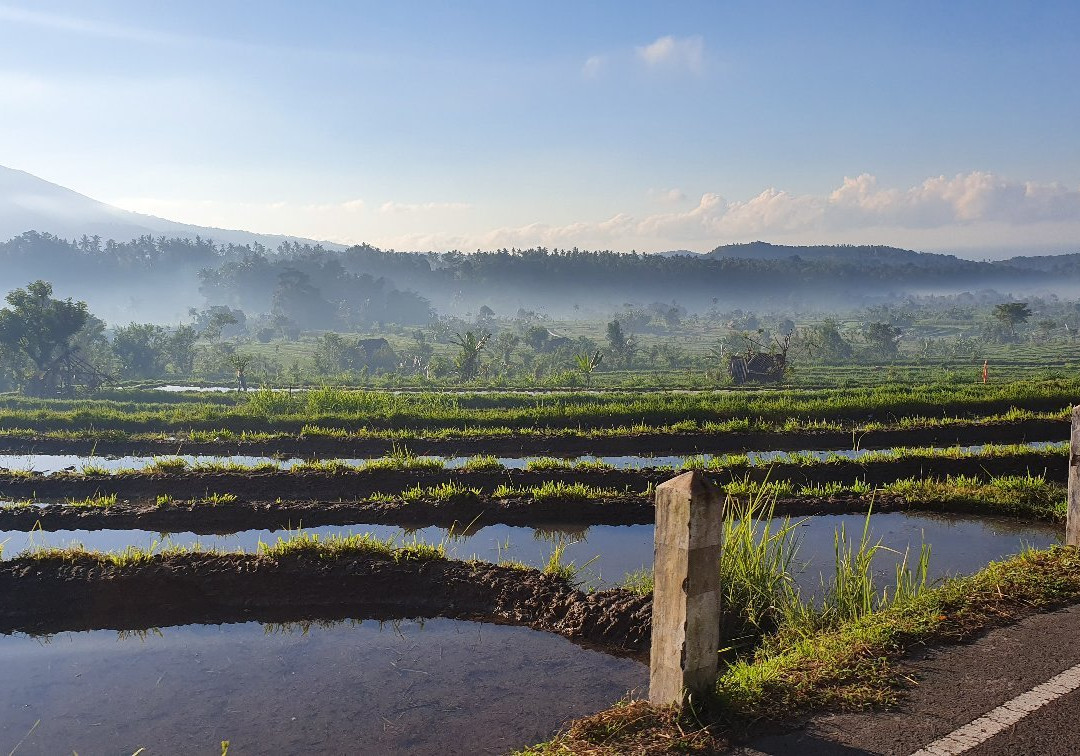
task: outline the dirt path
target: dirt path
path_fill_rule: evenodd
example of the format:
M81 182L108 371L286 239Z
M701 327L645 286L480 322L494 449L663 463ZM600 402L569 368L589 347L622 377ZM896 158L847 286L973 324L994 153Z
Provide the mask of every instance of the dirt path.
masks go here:
M992 631L968 645L929 649L906 663L903 673L915 681L896 710L878 713L818 715L789 731L762 736L731 752L732 756L758 756L762 754L795 754L813 756L820 754L880 754L884 756L942 756L962 753L974 756L1011 756L1015 754L1075 754L1079 751L1074 727L1080 710L1080 605L1030 617L1012 625Z
M651 599L620 589L584 594L562 579L532 570L444 559L395 559L389 555L363 553L334 557L298 553L274 558L242 554L189 553L158 556L122 566L90 557L18 558L0 565L0 632L52 633L67 630L102 629L142 629L182 624L250 621L279 622L312 619L387 619L437 616L521 625L556 633L609 652L637 655L647 652L651 622Z

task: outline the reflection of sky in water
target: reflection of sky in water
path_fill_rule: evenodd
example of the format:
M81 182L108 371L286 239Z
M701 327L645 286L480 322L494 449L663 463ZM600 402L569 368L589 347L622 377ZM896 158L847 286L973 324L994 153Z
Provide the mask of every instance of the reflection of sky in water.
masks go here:
M434 619L382 624L371 621L292 629L266 628L257 623L174 627L140 634L103 631L64 633L46 638L0 635L0 662L6 682L0 688L0 744L20 745L18 753L134 753L145 746L152 753L216 753L225 739L237 753L476 753L505 753L551 737L565 721L606 708L632 690L645 691L649 672L643 664L582 649L560 636L513 627Z
M450 537L444 528L430 527L408 532L394 526L361 525L350 527L329 526L304 530L322 536L333 534L370 533L382 539L444 543L451 558L465 559L473 557L492 562L514 560L537 568L546 565L557 543L566 545L563 560L585 568L582 577L592 585L607 586L619 583L627 573L651 567L653 556L653 525L613 526L550 526L545 529L496 525L476 528L466 534ZM921 544L931 544L931 578L974 572L996 559L1015 554L1026 546L1045 547L1060 541L1059 528L1001 518L980 518L884 512L871 517L871 539L899 553L881 552L877 565L885 579L893 577L895 564L905 551L910 551L909 561L916 562ZM0 531L4 557L9 559L25 549L41 546L64 546L77 542L90 549L109 551L131 546L198 545L210 549L255 551L260 540L269 544L289 535L288 531L253 530L220 536L175 533L168 536L141 530L100 530L40 532ZM797 562L805 567L797 580L805 591L817 592L820 573L830 574L834 560L834 533L843 525L850 540L857 541L862 534L864 515L820 515L795 521L800 543ZM783 521L771 520L774 530Z
M121 469L143 469L157 460L181 459L190 464L233 464L247 466L271 464L287 470L303 460L296 458L280 459L275 457L257 456L167 455L157 456L133 455L117 457L38 454L0 454L0 468L23 471L32 470L48 475L63 470L80 472L87 467L102 468L109 471ZM618 468L630 468L668 466L678 469L689 459L712 460L718 454L652 456L632 455L610 456L587 456L566 458L571 461L600 461ZM836 450L806 450L798 452L764 451L746 453L751 465L786 461L796 454L823 460L830 456L840 456L850 459L857 459L876 450L861 450L840 449ZM506 468L521 469L530 461L540 457L497 457L498 461ZM447 468L453 469L462 466L469 457L422 457L426 459L442 459ZM1026 445L1035 450L1050 447L1064 447L1064 443L1052 442L1037 442ZM325 459L321 461L338 461L357 466L368 460L357 458L342 458L337 460ZM961 447L965 452L982 450L982 445Z

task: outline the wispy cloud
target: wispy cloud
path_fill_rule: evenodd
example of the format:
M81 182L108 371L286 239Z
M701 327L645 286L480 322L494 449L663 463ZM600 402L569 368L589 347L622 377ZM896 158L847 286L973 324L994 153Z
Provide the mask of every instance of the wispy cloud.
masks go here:
M681 38L670 36L664 36L647 45L636 48L637 57L651 67L683 68L699 74L702 70L704 61L704 45L703 38L698 35Z
M171 44L192 41L187 37L153 30L94 20L79 16L31 10L0 4L0 21L8 22L73 33L121 40L155 44L166 43Z
M659 189L649 189L648 196L659 204L675 205L686 200L686 195L684 191L678 188L663 188Z
M582 67L582 74L585 78L592 79L598 78L603 72L607 65L608 60L607 56L601 55L593 55L586 60Z
M442 202L408 203L388 201L380 205L379 212L384 214L407 213L416 213L438 211L459 211L471 209L473 205L463 202Z

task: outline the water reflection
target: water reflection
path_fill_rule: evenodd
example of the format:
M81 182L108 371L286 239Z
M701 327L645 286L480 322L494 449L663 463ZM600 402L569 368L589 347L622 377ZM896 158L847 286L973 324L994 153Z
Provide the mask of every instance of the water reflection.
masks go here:
M46 475L64 472L142 470L158 463L181 460L187 464L212 466L233 465L248 467L271 466L281 469L289 469L304 462L302 458L246 455L163 455L87 456L56 454L0 454L0 470L33 471ZM585 456L556 458L567 465L579 463L599 463L620 469L667 467L680 470L689 460L705 464L731 455L698 454L694 455L645 455ZM837 449L833 450L771 451L754 451L743 454L751 465L800 461L811 458L821 461L836 456L853 460L882 451L878 449ZM526 456L522 457L496 457L498 463L508 469L523 469L533 462L553 459L549 457ZM471 458L462 456L451 457L421 456L420 459L441 461L447 469L459 469ZM320 461L357 466L370 462L372 458L325 458ZM1034 451L1065 447L1064 442L1034 442L1023 445ZM985 449L985 444L947 448L972 453Z
M0 687L0 742L23 753L133 753L142 747L154 753L216 752L222 740L239 753L502 753L549 738L565 721L603 709L632 689L643 690L649 673L640 663L585 650L560 637L522 628L435 619L381 625L377 622L199 625L135 632L93 631L34 638L22 635L0 637L0 663L5 672L5 685Z
M559 548L561 563L584 567L578 578L588 586L609 587L620 583L627 574L651 567L653 559L653 525L608 526L549 523L542 527L473 524L469 527L450 530L434 527L407 530L389 525L314 528L303 531L325 537L335 534L370 533L379 539L405 542L443 543L450 558L465 559L475 558L489 562L512 561L539 568L549 564L554 551ZM975 572L993 560L1016 554L1028 546L1044 548L1061 541L1061 528L1011 519L916 513L883 513L872 515L870 533L892 551L882 553L875 565L884 579L893 576L896 561L908 550L914 561L923 543L931 544L930 579ZM132 546L159 549L172 546L230 551L256 551L259 542L271 544L297 531L281 530L251 530L228 535L212 536L184 533L164 534L138 530L55 531L51 532L0 531L1 558L8 559L27 549L78 544L94 550L113 551ZM855 538L862 532L864 514L814 516L795 521L799 547L797 561L804 566L796 581L804 591L814 593L819 589L820 575L830 581L834 562L834 535L842 527Z

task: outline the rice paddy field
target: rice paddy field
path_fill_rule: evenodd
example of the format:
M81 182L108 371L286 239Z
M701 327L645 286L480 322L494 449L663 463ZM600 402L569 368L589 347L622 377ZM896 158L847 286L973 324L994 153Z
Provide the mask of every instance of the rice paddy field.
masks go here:
M332 750L423 753L577 750L599 737L587 724L647 695L653 549L653 490L679 472L698 470L725 495L722 666L712 718L719 723L766 715L744 680L771 655L939 595L960 602L969 586L999 579L1021 561L1053 573L1062 563L1070 419L1080 380L1062 375L983 384L930 376L869 385L735 389L601 387L593 390L263 389L242 394L191 387L114 389L93 399L46 400L0 395L0 660L18 682L0 694L0 744L31 752ZM1052 605L1071 582L1059 580L1024 606ZM193 702L179 717L176 698Z

